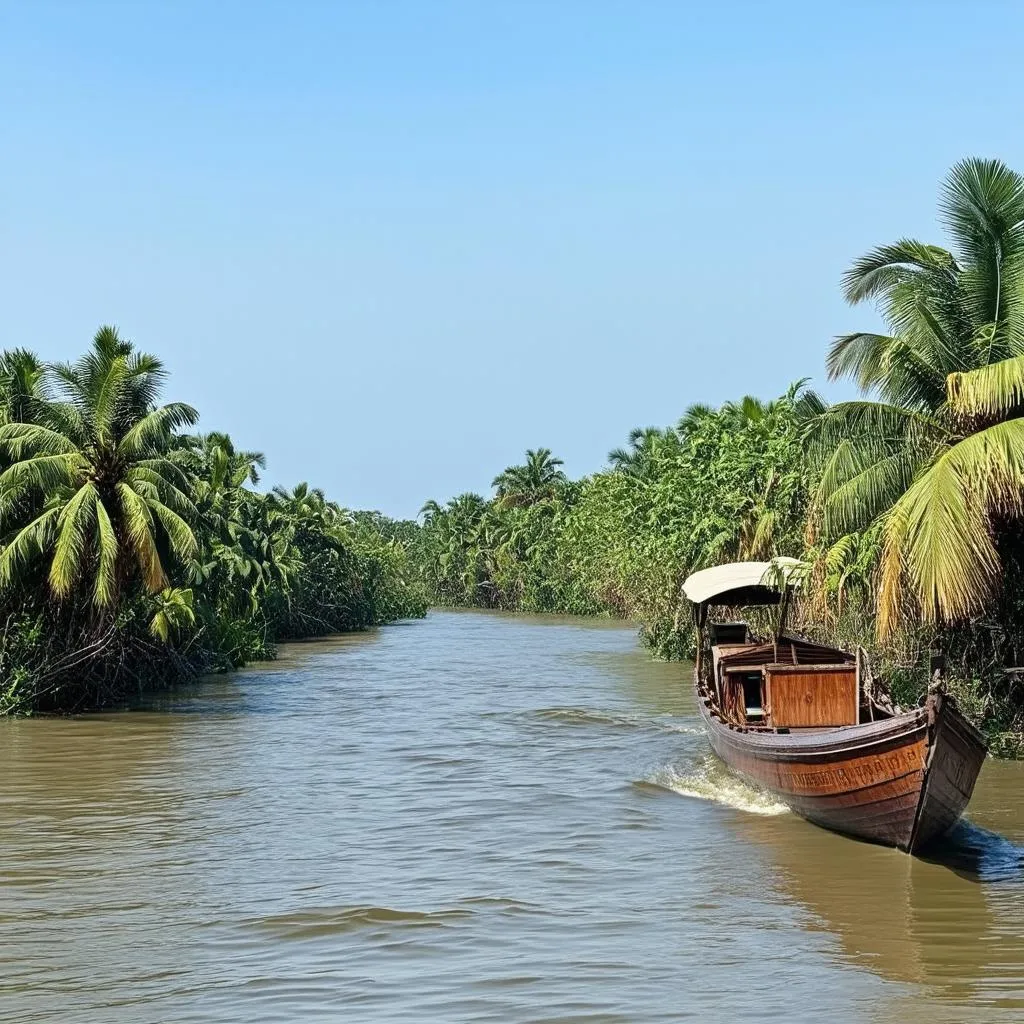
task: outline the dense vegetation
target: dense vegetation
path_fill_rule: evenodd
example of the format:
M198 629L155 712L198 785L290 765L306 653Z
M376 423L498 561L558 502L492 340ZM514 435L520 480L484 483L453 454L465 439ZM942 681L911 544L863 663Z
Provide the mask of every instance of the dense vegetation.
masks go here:
M820 400L797 385L784 397L765 404L751 397L716 410L693 406L675 427L634 431L628 448L610 453L611 468L574 483L567 480L549 450L529 451L524 465L509 467L495 480L496 496L490 500L466 493L441 506L431 501L425 507L421 555L425 577L437 603L523 610L581 613L606 612L641 622L644 639L661 656L685 655L692 641L690 612L680 586L693 567L740 559L802 553L805 515L813 480L801 450L801 430L821 409Z
M828 407L800 384L767 404L749 397L718 409L692 407L674 427L633 431L628 447L610 452L608 469L579 481L568 481L547 449L527 453L526 462L500 473L491 499L472 494L425 506L419 559L435 602L538 611L606 612L637 619L651 648L664 656L683 656L690 647L689 613L679 585L693 569L728 560L783 555L802 557L814 568L798 611L801 626L843 643L871 646L894 680L900 700L913 701L925 682L924 659L931 646L945 651L961 701L990 731L1007 735L1024 730L1024 689L1005 668L1024 658L1024 529L1024 177L996 161L971 159L954 167L943 186L939 210L951 242L947 248L905 238L871 251L852 265L843 282L849 303L875 302L889 333L854 332L834 340L827 355L830 376L855 380L864 397Z
M260 453L238 450L226 434L189 434L198 412L181 402L158 404L167 374L157 358L137 351L111 328L102 328L87 353L73 364L47 363L21 348L0 356L0 712L65 711L106 705L136 691L273 656L277 641L357 629L425 612L425 600L408 558L409 529L371 513L349 513L306 484L262 494L254 489L265 461Z
M919 697L928 649L941 648L965 710L1001 737L1024 734L1024 673L1004 671L1024 660L1024 309L1024 178L996 161L967 160L953 168L943 186L939 210L950 241L946 248L906 238L873 250L852 264L843 285L850 304L876 303L887 333L856 332L834 339L827 354L830 376L855 381L862 398L828 407L801 381L770 402L750 397L715 408L692 406L674 426L635 430L602 472L570 481L549 449L536 449L495 477L491 497L469 493L422 508L422 526L344 510L307 485L259 492L262 455L237 449L226 434L191 434L198 413L183 403L158 404L167 377L161 364L104 328L76 364L48 364L23 349L0 354L0 711L68 710L103 705L134 690L270 656L279 640L357 629L422 612L427 604L622 616L639 622L645 642L662 657L686 656L693 639L681 583L695 568L730 560L792 555L812 567L796 612L799 627L838 643L871 647L905 705Z

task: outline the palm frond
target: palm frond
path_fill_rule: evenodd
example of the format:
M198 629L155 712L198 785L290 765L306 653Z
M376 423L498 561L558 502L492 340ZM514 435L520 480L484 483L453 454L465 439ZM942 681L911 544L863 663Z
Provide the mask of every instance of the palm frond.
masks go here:
M187 472L179 465L170 458L160 456L135 460L132 467L151 471L161 476L169 484L184 493L190 492L195 478Z
M163 460L151 460L146 463L137 463L125 472L124 480L137 489L137 485L144 482L152 488L153 495L180 515L194 519L198 514L196 507L185 491L169 480L162 473L151 467L151 463Z
M826 455L846 439L857 439L858 444L872 446L878 452L891 453L894 446L943 443L949 434L948 429L938 416L904 408L884 402L853 401L834 404L808 425L808 440L812 451Z
M889 403L910 409L933 412L945 402L945 367L962 366L962 361L935 351L934 344L927 359L920 352L920 342L915 346L898 337L888 349L885 357L884 378L875 383L879 393Z
M197 554L198 546L194 533L188 523L172 509L159 501L150 499L147 503L150 509L162 526L170 542L171 548L176 556L182 561L193 557Z
M902 449L882 458L876 458L869 454L867 458L851 460L852 475L825 495L822 505L822 527L825 538L829 539L865 529L898 501L911 485L922 465L922 457L911 449Z
M1000 321L1005 311L1004 305L1009 294L1002 276L1006 262L1024 251L1024 177L997 160L970 158L955 164L943 186L940 201L940 214L952 233L963 262L973 269L964 279L966 298L976 323Z
M894 506L886 526L881 607L886 606L886 629L896 622L898 578L905 576L911 593L928 621L953 621L977 614L991 597L1000 581L1000 562L992 535L991 518L997 513L1019 516L1024 508L1024 420L1017 419L995 425L971 435L950 448L906 492Z
M93 428L99 441L106 441L112 434L116 417L123 399L123 387L127 373L124 357L115 357L107 367L99 386L92 409Z
M20 583L24 573L33 562L47 553L54 537L60 512L60 508L48 508L20 530L0 553L0 589L6 589Z
M117 591L117 566L119 551L117 536L107 510L102 501L98 501L95 508L97 532L97 564L95 581L93 591L93 600L97 607L108 608L115 603Z
M129 544L136 558L143 581L150 593L156 593L166 585L166 578L155 543L153 516L145 500L141 497L126 483L122 481L116 484L115 488L119 501Z
M7 423L0 426L0 447L13 459L22 459L27 456L44 455L69 455L77 451L76 446L64 435L40 424L20 423Z
M92 483L85 483L62 508L57 524L58 534L49 573L50 588L59 599L67 597L81 576L88 539L94 524L98 492Z
M81 466L81 458L76 453L71 455L61 454L39 456L12 463L0 476L0 499L10 494L22 495L28 493L48 494L65 487L75 487L79 481Z
M45 413L42 418L47 426L55 432L65 438L70 445L79 449L89 443L89 434L90 428L80 409L74 404L70 402L48 402L45 408Z
M949 407L955 415L966 418L986 419L1015 414L1024 402L1024 355L1007 359L969 371L950 374L947 381Z
M118 446L118 454L125 458L133 458L152 453L154 447L163 445L174 431L193 425L198 421L199 415L194 408L184 403L175 402L154 409L135 423L122 438Z
M905 280L908 274L918 273L951 275L957 266L953 255L941 247L926 244L912 239L902 239L894 243L876 248L857 260L843 276L843 290L847 301L854 304L876 297Z

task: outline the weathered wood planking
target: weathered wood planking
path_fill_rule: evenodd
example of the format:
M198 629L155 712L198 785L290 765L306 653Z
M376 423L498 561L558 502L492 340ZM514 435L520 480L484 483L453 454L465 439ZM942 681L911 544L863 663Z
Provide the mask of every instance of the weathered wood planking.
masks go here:
M910 848L912 852L926 848L928 844L947 832L957 821L969 802L986 753L983 738L961 715L950 713L946 706L946 697L933 698L933 737L927 771Z
M765 666L766 698L773 727L821 727L857 725L859 700L857 688L856 670L854 666L794 666L781 664Z
M932 696L926 707L884 720L819 732L777 733L770 731L749 732L729 726L714 712L709 695L698 686L698 704L713 750L727 764L756 785L770 791L800 815L821 826L870 841L916 852L949 829L967 804L986 752L983 740L950 703Z

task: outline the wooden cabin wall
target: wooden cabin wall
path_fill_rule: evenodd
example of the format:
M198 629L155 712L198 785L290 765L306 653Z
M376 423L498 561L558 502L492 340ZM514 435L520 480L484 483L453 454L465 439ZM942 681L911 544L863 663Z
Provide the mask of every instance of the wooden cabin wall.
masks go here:
M774 665L766 667L766 695L770 711L770 724L775 728L827 727L857 724L859 711L856 672L854 666L800 666Z

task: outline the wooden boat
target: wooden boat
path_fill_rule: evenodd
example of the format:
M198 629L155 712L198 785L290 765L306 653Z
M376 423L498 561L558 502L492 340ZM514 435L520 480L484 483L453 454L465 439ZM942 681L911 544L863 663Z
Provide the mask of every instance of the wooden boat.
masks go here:
M699 643L694 673L698 705L713 750L731 768L811 822L854 837L916 853L951 829L967 806L987 750L984 738L943 691L938 666L923 706L901 713L887 701L885 691L874 682L860 655L816 644L784 631L785 610L795 582L796 560L737 563L698 571L686 580L683 591L693 603ZM780 623L768 640L758 640L745 622L707 622L710 607L734 608L753 605L781 605Z

